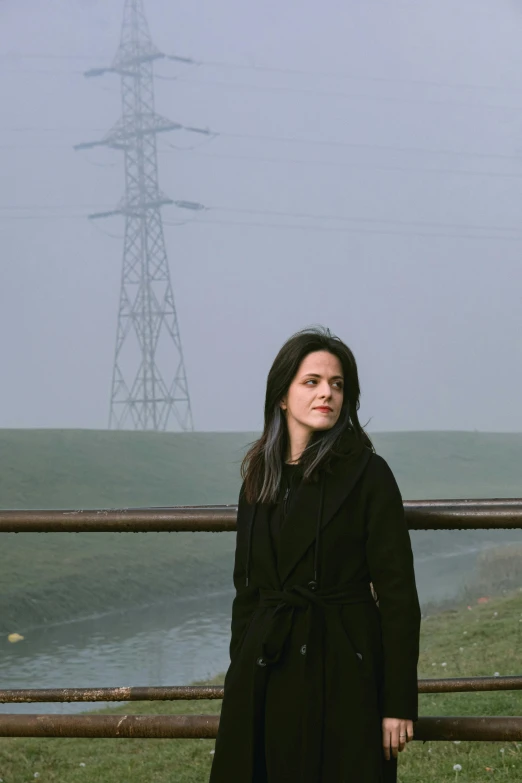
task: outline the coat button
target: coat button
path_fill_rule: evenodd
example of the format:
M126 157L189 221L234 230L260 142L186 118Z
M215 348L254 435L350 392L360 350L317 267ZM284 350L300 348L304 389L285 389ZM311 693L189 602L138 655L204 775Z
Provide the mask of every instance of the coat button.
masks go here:
M303 644L300 649L300 653L303 655L307 654L306 653L306 644Z
M308 583L308 588L312 591L316 591L318 586L316 581L313 580Z
M266 663L262 657L259 657L256 661L257 665L261 667L265 667L266 665Z

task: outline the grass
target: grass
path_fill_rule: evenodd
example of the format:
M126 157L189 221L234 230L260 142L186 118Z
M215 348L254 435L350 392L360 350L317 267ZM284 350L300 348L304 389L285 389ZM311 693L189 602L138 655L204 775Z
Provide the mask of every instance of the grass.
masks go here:
M475 604L469 609L464 605L458 609L433 615L424 620L421 644L420 677L494 676L520 673L520 662L522 655L522 593L518 591L509 596L493 599L484 604ZM478 783L488 780L522 780L522 743L445 743L433 742L424 744L414 743L402 758L400 783L440 783L454 780ZM436 715L500 716L522 715L520 691L506 691L495 693L429 694L420 697L420 711L423 716ZM462 769L457 778L453 768L453 764L460 764Z
M13 738L0 740L0 777L4 783L28 783L39 772L39 780L57 783L129 783L150 779L157 783L207 783L214 742L209 740L142 740ZM429 616L423 623L419 672L421 677L488 676L518 673L522 654L522 591L487 602ZM461 783L510 780L514 782L522 778L522 743L420 743L414 742L401 757L399 783L443 783L456 780ZM422 695L420 715L521 715L520 692L499 692L495 693ZM161 703L138 702L103 711L115 714L145 714L214 713L219 711L220 701ZM455 773L453 766L460 763L462 771ZM221 676L212 683L223 682Z
M256 433L157 433L43 429L39 430L0 430L0 473L2 477L2 507L6 509L65 508L115 508L201 504L235 504L239 488L239 466L246 447ZM229 588L234 535L192 534L96 534L3 534L0 561L0 633L21 632L38 625L75 618L129 604L146 604L163 596L185 596L204 590ZM372 434L376 449L390 462L405 498L521 496L519 466L522 460L522 435L455 432ZM475 534L443 532L414 534L417 552L430 554L463 541L471 542Z

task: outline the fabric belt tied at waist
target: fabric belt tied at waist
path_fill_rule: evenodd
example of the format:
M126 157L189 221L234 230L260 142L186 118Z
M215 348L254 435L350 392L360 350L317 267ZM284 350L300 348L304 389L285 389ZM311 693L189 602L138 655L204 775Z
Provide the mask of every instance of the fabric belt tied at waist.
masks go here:
M295 611L306 611L305 652L305 663L303 669L303 684L304 702L301 766L299 783L318 783L321 773L324 719L325 655L326 614L328 607L370 602L374 602L369 583L354 583L342 589L328 590L313 590L308 587L297 585L283 591L261 590L259 603L260 607L275 607L261 647L261 654L256 661L254 677L254 689L255 741L264 735L260 721L264 719L264 698L269 668L281 659L292 630ZM329 613L330 620L340 622L339 614ZM353 662L356 662L356 653L354 649ZM264 753L264 748L257 751Z

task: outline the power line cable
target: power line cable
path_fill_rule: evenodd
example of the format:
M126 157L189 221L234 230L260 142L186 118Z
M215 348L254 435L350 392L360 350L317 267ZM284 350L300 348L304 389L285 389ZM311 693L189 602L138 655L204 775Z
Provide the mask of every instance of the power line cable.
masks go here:
M51 53L28 53L8 52L6 53L0 54L0 60L40 59L67 60L77 60L102 61L105 59L105 55L96 56L92 55L64 54L66 55Z
M478 225L435 221L417 221L357 216L318 214L303 212L292 212L240 207L204 206L204 212L222 212L226 213L291 218L295 220L305 220L347 222L352 224L361 223L374 225L383 224L394 226L425 228L444 228L458 231L493 232L519 232L521 227L515 226ZM32 210L89 209L91 205L56 205L39 207L35 205L19 206L0 205L0 210ZM78 215L18 215L12 216L0 215L0 219L28 219L83 218L87 217L86 213ZM213 220L200 220L199 215L194 218L173 222L164 221L169 225L184 225L191 222L217 222ZM293 224L289 227L339 231L338 227L305 226ZM522 234L516 234L512 236L499 234L487 238L512 239L522 238ZM234 225L250 225L250 223L241 221L219 221L218 223ZM438 235L429 233L417 232L403 232L407 234L427 236ZM279 227L287 224L276 223L272 224L266 223L254 224ZM468 236L467 234L441 234L441 236ZM475 238L481 238L483 234L477 233ZM402 232L391 232L403 235ZM376 231L381 234L381 229Z
M368 170L382 172L445 175L454 175L504 179L522 179L522 173L489 171L483 171L471 169L446 168L427 168L373 164L344 161L319 161L307 159L302 159L262 156L227 154L200 152L195 149L194 153L203 157L242 160L246 160L264 163L268 162L281 163L289 163L301 165L316 165L322 167L347 168L351 170ZM168 150L159 150L159 152L168 152Z
M79 133L87 131L95 133L105 132L107 130L103 128L86 128L85 126L81 127L66 127L62 126L58 127L17 126L12 126L8 127L0 127L0 132L34 132L39 133L43 132L64 133Z
M522 155L511 155L503 153L472 152L468 150L453 150L445 148L437 149L431 148L375 144L330 140L319 140L288 136L281 136L265 134L253 134L222 131L216 131L212 134L217 137L269 141L316 146L343 148L359 150L393 152L423 154L450 155L462 157L502 159L507 160L516 160L522 163Z
M522 106L512 106L504 104L474 103L450 99L441 99L410 97L365 93L355 93L327 90L311 87L297 87L281 85L260 85L256 84L221 81L210 79L189 79L182 77L156 74L157 78L167 81L175 81L184 85L199 86L206 86L230 89L246 89L251 92L286 93L317 95L325 97L344 98L380 102L419 105L449 106L455 108L469 108L494 109L514 111L522 111ZM16 69L11 68L6 72L39 75L65 76L76 75L83 76L85 72L78 70Z
M120 240L124 239L124 234L115 234L107 230L100 225L99 221L89 221L89 224L98 232L111 238Z
M308 70L233 63L226 61L203 60L194 62L198 65L210 65L235 70L248 70L293 75L299 75L309 78L317 76L322 77L382 83L390 83L413 84L420 86L428 86L448 88L478 89L493 90L505 89L522 92L519 87L509 87L505 88L500 85L489 85L473 83L447 82L436 80L427 80L407 78L396 78L388 76L374 76L350 74L336 71L308 71Z
M394 231L387 229L364 229L340 227L339 228L288 224L280 223L270 223L250 221L225 221L205 218L197 221L199 225L212 224L228 226L241 226L267 228L272 228L303 231L313 231L327 233L343 233L373 235L400 236L412 236L430 238L451 238L481 240L485 239L492 240L497 239L518 242L522 242L522 235L516 236L481 235L457 233L432 233L407 231Z
M205 146L214 141L220 135L209 131L208 133L205 133L205 138L202 139L199 144L188 146L182 146L175 144L171 142L167 142L167 146L178 151L192 151L197 150L204 146Z
M95 161L90 158L86 150L79 150L77 151L84 160L91 165L98 167L107 168L112 168L120 165L115 162L107 162Z
M277 223L270 223L258 221L227 221L216 219L194 219L172 223L165 221L166 226L179 226L194 223L201 225L210 224L241 227L256 227L268 229L280 229L300 231L311 231L323 233L343 233L369 235L378 235L429 238L448 238L482 240L496 240L516 242L522 242L522 235L476 234L412 231L395 231L391 229L368 229L353 227L332 227ZM48 220L52 219L79 220L85 220L86 215L52 215L0 216L0 220Z
M173 226L177 226L188 225L189 223L193 223L199 221L199 216L197 216L192 218L178 221L163 221L164 225Z
M57 69L53 70L49 69L16 69L10 68L3 71L4 74L28 74L33 75L72 76L84 76L84 72L82 70L70 69L65 70L63 69Z
M493 91L506 90L521 93L522 88L506 85L463 82L452 82L437 80L348 73L341 71L313 71L304 69L252 64L246 64L223 60L209 60L171 55L167 55L167 59L199 67L209 66L232 70L261 72L302 76L306 78L316 77L331 78L380 83L391 83L410 84L424 86L478 90L482 89ZM40 53L25 54L12 52L0 55L0 60L82 60L104 62L104 55L96 55Z
M347 168L360 171L364 170L381 172L415 174L425 174L441 176L450 176L479 177L497 179L522 179L522 173L488 170L453 168L445 166L444 168L432 168L413 166L363 163L359 160L354 162L341 160L332 161L259 155L243 155L232 153L218 153L199 151L203 144L186 147L169 145L170 149L158 148L159 154L171 154L182 152L189 152L203 157L227 160L232 160L325 167L330 168ZM283 141L315 146L357 148L371 149L371 145L350 145L350 143L317 141L294 138L283 138L226 133L210 134L209 141L213 140L219 136L250 139L257 138L274 141ZM493 158L522 162L522 156L513 156L497 153L476 153L452 151L432 150L431 154L449 154L466 157ZM41 145L37 144L21 145L6 144L0 145L0 149L7 150L42 149L69 149L69 145ZM90 164L102 167L113 167L120 164L88 161ZM395 148L399 152L407 152L406 148ZM385 149L377 145L375 149ZM411 149L415 152L421 152L417 150Z
M324 233L343 233L368 235L409 236L432 238L454 238L480 240L496 240L517 242L522 241L522 235L503 236L499 235L432 232L396 231L389 229L368 229L352 227L330 227L249 221L225 221L217 219L193 219L171 223L165 221L164 225L171 226L187 225L191 223L198 223L198 225L212 224L228 226L254 227L303 231L312 231ZM0 216L0 220L48 220L52 219L79 220L85 220L86 215L38 215L34 216Z
M87 216L86 214L72 215L59 215L55 214L43 215L40 214L36 215L0 215L0 220L8 221L43 220L85 220Z
M321 90L309 87L305 88L300 88L284 86L268 86L245 83L227 82L206 79L190 80L181 77L176 80L184 85L200 86L207 86L232 89L245 89L250 91L282 93L313 94L329 97L342 98L350 98L380 102L386 102L419 105L417 104L466 108L495 109L514 111L522 111L522 106L512 106L503 104L469 103L449 99L415 98L385 95L378 95Z
M39 144L32 144L24 145L8 144L6 145L0 145L0 149L5 150L18 150L35 149L42 150L57 149L64 150L68 145L58 144L43 145Z
M486 230L491 231L497 231L520 232L520 226L499 226L450 223L435 221L417 221L369 217L365 216L359 217L350 216L306 213L295 213L282 211L236 207L231 208L216 206L207 208L207 210L232 213L265 215L272 217L290 217L295 219L337 221L343 222L377 224L382 223L394 225L412 226L438 228L447 228L480 231Z
M522 162L522 153L518 155L503 153L472 152L468 150L455 150L444 148L435 148L374 144L333 140L310 139L299 137L262 134L239 133L223 131L204 130L213 139L218 137L251 140L273 141L277 142L315 146L360 150L441 155L448 155L473 158L510 160ZM36 132L76 133L85 131L94 132L101 132L105 129L93 128L89 129L83 128L46 127L42 128L32 126L10 127L0 127L0 132ZM159 149L164 153L168 153L168 149ZM172 148L179 149L175 145L169 144ZM193 131L192 127L187 127L186 130ZM244 159L242 155L237 159ZM0 148L6 148L3 144ZM8 148L14 148L10 144Z
M78 210L83 209L87 210L95 208L103 208L109 209L112 205L103 205L100 207L100 204L81 204L77 205L65 204L41 205L32 204L26 205L16 205L0 204L0 210L27 211L35 210L36 211L46 211L65 210L69 209Z

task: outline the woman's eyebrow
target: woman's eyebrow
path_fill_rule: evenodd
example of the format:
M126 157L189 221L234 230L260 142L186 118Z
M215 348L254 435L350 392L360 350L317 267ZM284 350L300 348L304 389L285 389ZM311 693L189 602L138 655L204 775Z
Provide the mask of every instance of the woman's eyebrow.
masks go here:
M306 373L302 378L306 377L321 378L322 376L318 374L314 373ZM343 380L343 376L338 375L330 377L330 380Z

